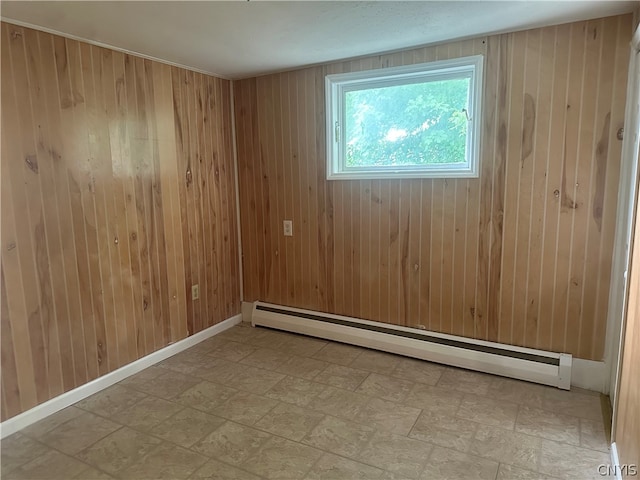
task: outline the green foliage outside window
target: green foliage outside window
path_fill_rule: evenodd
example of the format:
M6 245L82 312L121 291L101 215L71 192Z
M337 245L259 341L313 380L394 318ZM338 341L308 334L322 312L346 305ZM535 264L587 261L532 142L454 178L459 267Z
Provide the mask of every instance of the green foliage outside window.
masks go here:
M470 80L466 78L453 79L345 92L346 124L346 167L381 166L400 166L466 163L465 153L468 123L465 111L468 107Z

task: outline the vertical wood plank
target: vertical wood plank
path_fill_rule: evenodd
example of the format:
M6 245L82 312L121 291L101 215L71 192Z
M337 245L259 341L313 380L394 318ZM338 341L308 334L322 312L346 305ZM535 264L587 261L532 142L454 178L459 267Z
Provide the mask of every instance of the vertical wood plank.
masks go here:
M240 311L238 278L237 247L229 82L173 68L177 82L173 83L171 67L64 38L2 23L2 213L1 217L2 265L2 416L4 420L188 335L187 317L194 319L192 302L187 302L192 278L186 279L185 258L204 288L202 326L210 326ZM211 167L216 179L199 185L199 192L188 192L198 209L187 208L186 167L197 154L196 175ZM209 215L217 218L216 231L221 248L211 249L213 237ZM220 285L218 301L207 294L211 285ZM213 195L215 214L202 202ZM217 120L205 126L205 114ZM202 101L210 91L211 106ZM210 268L211 255L220 268ZM192 265L191 252L199 256Z

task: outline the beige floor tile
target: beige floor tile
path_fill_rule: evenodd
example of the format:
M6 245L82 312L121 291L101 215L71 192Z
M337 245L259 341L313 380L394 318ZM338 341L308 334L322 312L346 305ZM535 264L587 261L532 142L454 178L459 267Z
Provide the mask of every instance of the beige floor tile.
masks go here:
M308 405L320 394L327 388L325 385L305 380L305 379L290 377L285 377L264 394L267 397L284 402L300 406L304 406Z
M50 448L20 433L16 433L8 437L2 439L0 446L0 462L1 472L0 477L4 478L8 473L16 468L45 454Z
M215 338L219 338L220 340L241 342L245 342L249 341L253 339L262 332L266 332L267 330L260 328L255 328L248 325L237 325L222 332L216 335Z
M193 376L186 375L186 374L163 368L165 373L143 383L135 386L136 389L145 393L164 399L169 400L174 398L186 390L202 381L201 379Z
M502 463L499 468L496 480L553 480L558 477L553 477L529 470Z
M141 385L157 377L166 373L166 369L156 366L151 366L119 382L119 384L125 386L133 388L137 388L137 386Z
M256 327L252 333L252 335L245 340L246 343L256 347L279 349L285 344L289 337L289 335L285 333L260 327Z
M206 381L203 381L186 390L173 400L177 403L210 413L216 408L221 405L238 392L238 390L222 385Z
M502 463L507 463L527 469L537 471L539 457L542 441L540 438L530 436L516 432L495 427L480 425L471 443L469 453L493 460Z
M328 342L315 338L307 338L304 337L300 338L295 338L287 340L284 344L279 347L281 351L290 355L301 357L304 356L313 356L325 347Z
M70 420L79 416L85 412L74 405L66 408L55 413L21 430L21 433L37 439L58 426Z
M435 414L454 416L458 409L464 396L462 392L444 389L420 383L415 383L413 387L405 399L402 403L406 405L425 410Z
M260 419L279 403L275 400L246 392L240 391L233 396L223 404L213 410L212 413L226 419L247 425L252 425Z
M79 480L112 480L116 478L106 473L92 467L88 467L79 473L75 478Z
M176 403L151 396L148 396L134 405L112 416L113 420L127 426L141 430L148 431L158 424L184 408L184 407Z
M373 436L375 432L373 428L352 422L339 419L331 416L327 416L303 439L302 443L327 451L340 455L353 458L365 447Z
M212 382L222 384L232 388L258 394L263 394L286 376L282 374L255 367L236 363L227 363L229 364L214 368L202 376Z
M498 471L499 463L494 461L448 449L436 446L431 454L424 470L421 476L421 480L494 480Z
M489 375L468 370L453 368L446 368L446 369L436 385L441 388L459 391L461 392L487 396L490 388L491 383L494 377Z
M347 366L364 350L359 347L343 344L330 342L312 356L314 358L335 364Z
M279 350L290 355L303 356L311 356L315 354L329 343L327 341L315 338L307 337L300 335L291 335L279 348Z
M612 462L608 453L600 452L594 450L582 448L548 440L543 440L538 471L565 479L587 480L603 478L598 469L599 465L603 464L607 465Z
M423 411L410 432L409 437L432 443L432 444L465 452L469 450L471 443L479 424L461 418L425 411Z
M237 362L241 360L254 352L256 348L246 344L238 342L229 341L213 347L206 355L234 362Z
M371 397L346 390L332 387L327 387L310 402L309 407L330 415L349 420L354 420L362 409L366 406Z
M327 367L328 363L323 361L312 358L308 358L303 356L291 356L288 360L278 367L277 371L284 374L309 380L314 378Z
M401 435L407 435L411 430L422 410L411 407L400 405L373 397L357 414L355 421L363 424L370 425L377 429L395 433Z
M382 432L376 432L368 444L357 454L356 459L366 463L392 472L407 478L418 478L425 465L433 446L423 442L403 436Z
M158 365L163 368L189 376L198 377L209 369L214 368L222 363L220 359L215 358L202 354L187 350L182 352L167 359Z
M212 457L231 465L238 466L245 460L256 453L259 449L272 435L249 427L232 422L227 422L192 447L193 450L204 455Z
M67 480L76 478L83 472L87 470L88 466L76 459L54 450L48 450L47 452L39 456L33 460L17 468L1 478L8 480Z
M537 408L542 408L545 391L553 387L536 384L529 382L502 377L493 377L490 383L487 395L492 398L498 398L502 400L509 401Z
M223 418L215 416L196 410L190 408L186 408L152 428L150 433L167 441L183 447L188 448L226 422Z
M88 412L85 412L53 429L41 437L42 442L67 454L74 454L89 446L109 434L122 427L111 421Z
M374 480L381 477L383 470L332 454L326 453L321 458L312 468L306 477L306 480Z
M262 477L270 479L303 479L306 474L318 459L322 456L323 452L309 446L278 437L273 437L264 443L256 453L243 462L242 467L243 468Z
M519 411L515 430L518 432L575 445L580 445L580 433L579 424L580 420L576 417L564 415L530 407L522 406Z
M410 480L405 476L397 473L391 472L385 470L379 478L379 480Z
M142 458L129 467L122 473L122 477L139 480L156 480L160 479L177 480L186 479L198 468L208 460L205 456L172 444L164 443L152 451L142 456Z
M327 366L324 370L315 377L314 381L332 386L349 390L355 390L367 377L371 373L366 371L352 368L345 366L332 364Z
M294 441L299 441L303 438L324 418L324 414L307 408L303 408L292 405L282 403L278 405L255 424L255 427L273 434L281 436Z
M353 368L357 368L384 375L391 375L393 371L403 357L396 355L374 350L364 350L349 364Z
M543 402L543 408L546 410L587 419L596 420L602 420L602 415L601 404L599 396L585 391L569 391L557 389L549 389L545 391L545 396Z
M396 367L391 374L391 376L429 385L435 385L438 381L445 370L442 366L422 360L406 358L401 358Z
M415 384L410 381L375 373L371 373L360 385L355 391L361 393L369 395L393 402L402 402L407 396Z
M127 388L123 386L116 384L75 404L78 407L101 416L109 417L123 410L132 406L139 401L145 398L147 394L131 388Z
M609 443L602 420L596 420L580 419L580 446L604 452L608 452L610 450Z
M570 392L454 368L322 340L260 328L240 327L232 328L87 399L56 414L2 441L2 478L54 478L94 480L116 477L132 479L156 478L239 479L256 480L263 477L320 479L363 478L387 480L463 478L533 480L600 478L596 465L610 462L598 394L575 389Z
M260 480L260 477L238 468L213 459L207 462L189 477L190 479L199 480Z
M269 348L257 348L255 351L244 358L239 362L242 364L249 365L268 370L275 370L284 363L291 358L291 356L278 350L274 350Z
M127 427L124 427L119 430L98 441L76 455L77 458L112 475L117 475L129 466L138 460L145 454L156 448L162 441L152 436L134 430Z
M192 353L196 353L202 355L207 355L213 351L213 350L218 348L229 343L240 343L227 339L221 338L219 334L202 341L186 350L187 351Z
M514 403L470 394L467 394L463 399L456 414L457 417L462 418L486 425L495 426L513 430L518 412L518 405Z

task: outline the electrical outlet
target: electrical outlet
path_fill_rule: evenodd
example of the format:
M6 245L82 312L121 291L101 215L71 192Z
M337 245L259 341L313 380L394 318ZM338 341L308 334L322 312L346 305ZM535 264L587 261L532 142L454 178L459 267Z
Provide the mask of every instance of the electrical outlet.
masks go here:
M293 236L293 232L292 221L290 220L284 220L283 223L284 236Z
M193 285L192 286L192 300L198 300L199 298L199 285L197 284Z

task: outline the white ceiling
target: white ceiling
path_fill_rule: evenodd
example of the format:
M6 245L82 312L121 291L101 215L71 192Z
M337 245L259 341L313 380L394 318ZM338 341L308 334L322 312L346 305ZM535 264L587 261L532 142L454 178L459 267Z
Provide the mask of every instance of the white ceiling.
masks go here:
M71 2L65 1L1 1L0 12L4 20L56 32L228 78L240 78L307 65L485 34L523 29L630 12L638 5L635 1L459 1L396 1L380 2L330 1L326 2L304 1L277 2L236 0L227 2L147 1L104 2L100 1Z

